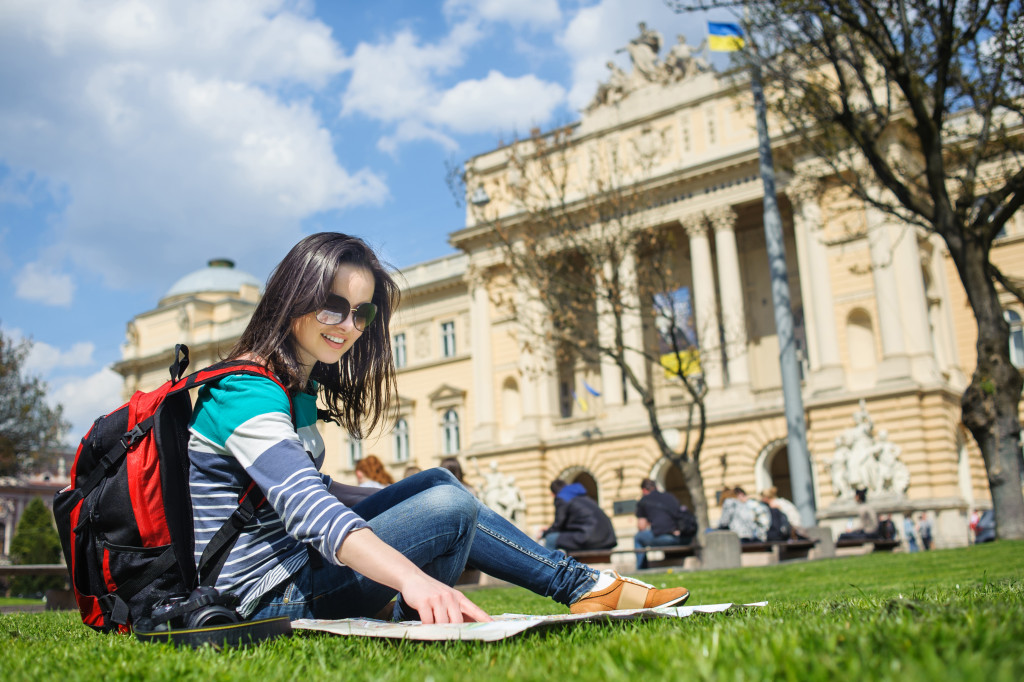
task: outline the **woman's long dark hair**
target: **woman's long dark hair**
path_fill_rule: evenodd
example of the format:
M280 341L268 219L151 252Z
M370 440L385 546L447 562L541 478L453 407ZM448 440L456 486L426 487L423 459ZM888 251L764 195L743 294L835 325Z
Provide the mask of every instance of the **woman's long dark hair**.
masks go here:
M306 389L291 332L292 321L309 313L322 309L331 291L338 268L344 264L364 268L372 274L375 286L372 301L378 308L377 316L338 363L329 366L319 362L314 366L311 378L319 382L321 397L327 408L329 418L338 422L356 439L372 431L389 415L392 398L396 393L396 378L390 340L390 319L400 300L399 287L369 246L359 238L339 233L317 233L305 238L293 247L271 274L264 293L245 330L227 357L233 360L249 353L262 360L294 395Z

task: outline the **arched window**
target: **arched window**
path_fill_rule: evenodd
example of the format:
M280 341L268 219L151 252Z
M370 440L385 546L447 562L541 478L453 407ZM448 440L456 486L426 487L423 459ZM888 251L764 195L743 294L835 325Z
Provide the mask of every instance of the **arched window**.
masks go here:
M877 360L873 324L871 318L867 312L861 309L852 310L847 319L847 338L851 368L856 371L861 370L870 370L875 368Z
M1009 354L1012 364L1019 369L1024 368L1024 327L1020 314L1013 310L1004 310L1004 318L1010 326Z
M509 377L503 382L502 389L502 408L503 426L506 428L513 428L521 421L521 400L518 385L514 378Z
M442 422L443 434L443 453L446 455L457 455L460 449L459 424L459 420L457 412L453 409L448 409L444 414Z
M404 418L399 418L396 422L393 431L393 447L394 461L400 463L406 462L410 460L409 430L408 421Z

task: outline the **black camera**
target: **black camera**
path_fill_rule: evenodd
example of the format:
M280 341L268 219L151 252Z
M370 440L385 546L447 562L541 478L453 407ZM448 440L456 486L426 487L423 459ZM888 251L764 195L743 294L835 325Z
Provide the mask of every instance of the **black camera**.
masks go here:
M138 630L159 631L223 626L240 622L241 618L235 609L239 599L233 594L220 594L213 586L200 586L190 594L180 594L172 595L158 602L153 608L149 618L140 619L137 625Z

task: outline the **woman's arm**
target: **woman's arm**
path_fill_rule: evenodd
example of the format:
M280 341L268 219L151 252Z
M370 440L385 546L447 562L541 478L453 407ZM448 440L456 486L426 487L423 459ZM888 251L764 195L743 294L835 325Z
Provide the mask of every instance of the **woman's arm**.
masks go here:
M381 540L368 527L348 533L336 554L339 561L378 583L394 588L402 594L404 601L418 612L423 623L454 623L491 621L490 617L462 593L427 575L402 554Z

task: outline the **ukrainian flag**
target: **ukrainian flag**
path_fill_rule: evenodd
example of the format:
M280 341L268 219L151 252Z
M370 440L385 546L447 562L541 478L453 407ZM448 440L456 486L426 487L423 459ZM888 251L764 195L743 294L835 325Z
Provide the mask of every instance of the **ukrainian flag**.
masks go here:
M708 48L713 51L736 51L742 49L745 44L742 28L738 24L732 23L708 22Z

